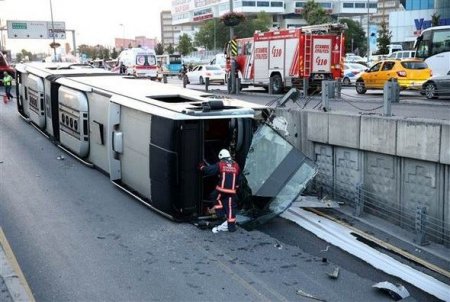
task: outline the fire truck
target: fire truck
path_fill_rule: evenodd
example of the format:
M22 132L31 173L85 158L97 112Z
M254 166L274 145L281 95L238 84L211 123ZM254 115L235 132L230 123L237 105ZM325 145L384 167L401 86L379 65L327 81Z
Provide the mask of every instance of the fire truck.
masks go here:
M294 87L301 88L306 84L309 90L320 90L322 80L331 80L341 78L343 74L344 42L344 30L348 27L344 24L323 24L291 29L282 29L265 32L257 32L250 38L237 39L237 54L234 58L236 65L236 76L240 78L242 88L254 85L268 89L270 85L273 93L281 93L286 88ZM228 43L225 52L228 56L227 63L227 71L230 72L232 63L230 43Z

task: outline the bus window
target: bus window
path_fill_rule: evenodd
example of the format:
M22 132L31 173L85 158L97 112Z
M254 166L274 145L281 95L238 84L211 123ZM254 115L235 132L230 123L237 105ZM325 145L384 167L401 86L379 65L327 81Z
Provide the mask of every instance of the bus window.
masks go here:
M422 36L418 38L417 43L416 57L425 59L429 57L430 56L431 42L432 33L428 31L429 32L424 32Z
M432 55L441 53L445 51L450 51L450 48L448 47L450 43L450 30L438 30L434 32L432 43Z

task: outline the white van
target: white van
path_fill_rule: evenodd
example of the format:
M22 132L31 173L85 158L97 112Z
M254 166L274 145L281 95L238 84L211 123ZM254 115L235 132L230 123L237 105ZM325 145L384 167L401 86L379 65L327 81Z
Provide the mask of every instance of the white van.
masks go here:
M148 77L154 80L157 76L157 69L156 54L153 49L135 48L131 48L121 52L118 58L118 64L120 73L130 75L137 77Z
M393 53L389 56L388 55L388 59L401 59L414 58L415 56L415 51L413 50L405 50L403 51L397 51Z

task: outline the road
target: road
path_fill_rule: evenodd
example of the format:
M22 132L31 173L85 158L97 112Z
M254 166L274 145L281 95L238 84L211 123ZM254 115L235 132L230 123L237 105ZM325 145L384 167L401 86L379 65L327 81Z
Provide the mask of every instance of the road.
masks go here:
M17 115L14 102L0 105L0 222L37 301L308 301L312 301L295 293L300 290L330 301L391 301L390 297L371 288L374 283L387 280L395 283L399 281L376 270L338 249L334 249L329 261L323 262L319 251L328 245L307 232L282 219L277 219L260 230L215 234L186 223L175 223L158 215L114 187L106 176L97 170L86 167L63 152ZM433 297L407 285L414 298L409 301L434 301ZM341 267L340 276L336 281L326 277L336 264Z
M392 116L400 118L419 118L439 120L450 120L450 98L428 100L417 91L402 91L400 94L400 102L392 104ZM332 100L330 102L331 111L336 111L367 115L383 115L383 90L369 90L366 94L362 95L357 94L354 87L342 87L342 95L340 99ZM261 88L250 87L245 89L238 95L233 97L264 105L268 104L283 97L283 95L270 95ZM323 110L323 106L320 94L315 96L304 98L299 98L296 103L289 102L285 105L290 108L301 109L310 109ZM208 90L215 94L219 94L228 95L225 86L221 85L211 85ZM169 79L167 84L176 85L182 85L180 80L173 78ZM187 85L187 88L204 91L204 86L198 85Z

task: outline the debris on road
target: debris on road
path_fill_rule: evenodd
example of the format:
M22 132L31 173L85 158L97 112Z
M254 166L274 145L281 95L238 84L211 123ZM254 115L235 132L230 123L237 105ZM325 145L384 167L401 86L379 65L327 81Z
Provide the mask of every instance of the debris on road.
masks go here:
M304 290L299 289L296 293L301 296L305 297L319 301L327 302L325 301L327 300L319 298L312 295L303 291Z
M385 291L396 301L402 300L403 299L409 297L410 294L404 286L400 284L395 285L387 281L383 281L373 285L372 287Z
M328 276L332 279L337 279L339 275L339 271L340 271L339 267L335 267L333 271L329 273L328 272Z

